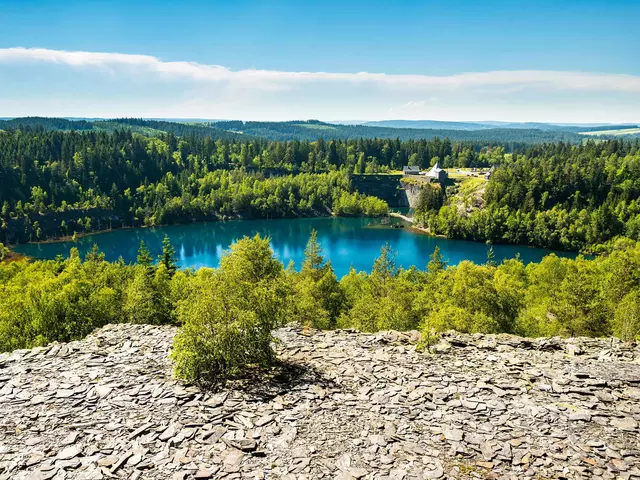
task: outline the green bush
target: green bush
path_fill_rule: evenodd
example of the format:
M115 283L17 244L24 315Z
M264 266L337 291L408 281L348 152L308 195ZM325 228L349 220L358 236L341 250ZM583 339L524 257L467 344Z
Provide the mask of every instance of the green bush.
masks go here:
M268 240L257 236L251 239L246 237L234 244L221 260L220 268L216 270L202 269L195 275L190 295L178 305L178 320L183 326L175 339L172 354L176 376L192 381L210 381L235 376L252 366L267 367L275 361L275 355L272 345L272 330L282 324L287 316L289 292L284 277L283 265L274 258Z

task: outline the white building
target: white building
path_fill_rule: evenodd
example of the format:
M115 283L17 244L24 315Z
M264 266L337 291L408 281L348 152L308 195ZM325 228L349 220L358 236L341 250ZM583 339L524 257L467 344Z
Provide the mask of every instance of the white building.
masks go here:
M431 180L435 180L442 184L444 184L448 177L446 170L442 169L437 161L436 163L429 171L425 173L425 176Z

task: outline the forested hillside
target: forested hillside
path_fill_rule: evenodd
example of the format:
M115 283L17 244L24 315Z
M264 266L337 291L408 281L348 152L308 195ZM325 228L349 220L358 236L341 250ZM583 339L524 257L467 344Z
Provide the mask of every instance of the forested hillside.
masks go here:
M152 225L229 217L261 218L336 214L343 215L379 215L387 212L384 201L354 193L344 169L339 173L342 157L346 163L346 143L294 142L286 144L261 140L250 141L220 140L195 136L180 138L172 134L162 134L160 138L150 138L124 130L112 132L67 132L28 128L0 132L0 219L0 241L13 242L35 240L120 226ZM382 142L368 141L383 149ZM390 146L389 155L397 152Z
M509 148L514 148L527 144L550 142L567 142L580 143L584 138L574 133L562 131L545 131L534 129L520 129L492 128L484 130L432 129L382 127L376 126L329 124L317 121L307 121L305 122L216 122L211 124L217 128L241 132L248 135L276 140L314 140L318 138L333 139L386 138L405 140L414 140L440 138L448 138L452 141L469 141L487 143L503 143Z
M452 202L447 202L440 208L425 196L417 216L432 232L454 238L501 243L525 244L542 247L577 251L586 248L591 248L620 235L640 240L640 141L620 141L592 142L578 146L560 144L536 146L504 158L489 181L484 194L484 208L469 212Z
M464 122L421 120L383 120L358 123L358 125L398 128L438 129L457 130L477 130L494 129L498 128L503 129L523 129L527 130L532 129L547 131L553 131L572 132L576 133L583 132L594 132L602 130L622 130L632 128L637 128L637 124L599 125L570 125L530 122L515 123L503 122Z
M417 217L435 233L457 238L573 250L589 248L619 235L639 239L640 162L638 141L589 141L579 146L563 143L527 147L507 155L503 147L488 147L476 142L453 142L448 139L419 140L379 139L292 141L283 142L237 136L216 140L187 125L180 135L160 132L157 136L146 136L127 130L81 132L50 130L37 127L0 131L0 219L0 241L9 242L35 240L119 226L153 225L227 217L274 217L329 214L381 214L387 210L379 201L355 194L349 176L355 173L381 173L410 164L427 168L437 160L445 167L497 166L486 189L484 209L469 212L450 202L428 200L419 210ZM150 128L146 122L130 121L140 127Z
M262 122L226 121L192 123L126 118L94 121L31 117L0 121L0 129L16 128L22 126L41 126L46 129L63 130L101 130L112 131L118 129L125 129L148 135L158 135L162 132L180 135L210 136L214 139L232 139L240 136L261 138L269 140L285 141L289 140L314 141L319 138L341 140L367 138L413 140L447 138L453 141L466 141L487 144L503 144L508 151L530 144L554 142L581 143L585 138L570 129L551 129L498 127L479 130L464 130L456 128L395 128L380 126L330 124L318 121Z

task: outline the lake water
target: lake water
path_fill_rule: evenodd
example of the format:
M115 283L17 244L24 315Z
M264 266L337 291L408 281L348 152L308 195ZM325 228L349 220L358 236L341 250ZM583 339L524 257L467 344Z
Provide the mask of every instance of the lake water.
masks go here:
M180 267L216 267L223 252L236 240L246 235L252 236L257 233L271 237L273 248L277 257L286 265L293 259L297 269L301 266L306 244L313 228L317 231L319 241L323 247L325 259L331 261L338 277L347 274L351 266L360 271L369 271L382 246L388 242L397 253L396 262L398 266L425 268L431 254L437 245L450 265L454 265L465 259L484 264L487 257L488 246L481 243L435 238L404 228L392 228L382 225L380 219L362 218L330 218L317 218L256 220L241 220L222 222L200 223L153 228L123 229L87 236L75 241L22 245L15 247L16 251L35 258L52 259L59 254L67 256L71 247L77 247L83 257L95 242L108 260L113 261L122 256L126 262L135 262L140 241L144 240L154 257L160 253L163 239L166 233L176 249ZM525 263L540 261L550 250L507 245L494 245L496 260L512 258L518 254ZM576 257L572 253L554 252L560 256ZM397 219L390 219L393 224L404 223Z

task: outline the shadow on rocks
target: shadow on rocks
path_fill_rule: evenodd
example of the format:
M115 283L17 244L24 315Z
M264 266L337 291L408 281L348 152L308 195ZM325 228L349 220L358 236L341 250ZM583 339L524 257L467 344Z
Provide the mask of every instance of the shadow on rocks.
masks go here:
M281 395L295 391L314 389L319 396L329 390L333 391L342 390L339 385L316 368L308 364L285 361L277 361L272 367L265 369L256 368L245 371L242 376L229 379L220 379L216 381L199 382L198 386L203 390L212 392L229 391L239 391L254 397L256 401L267 401Z

